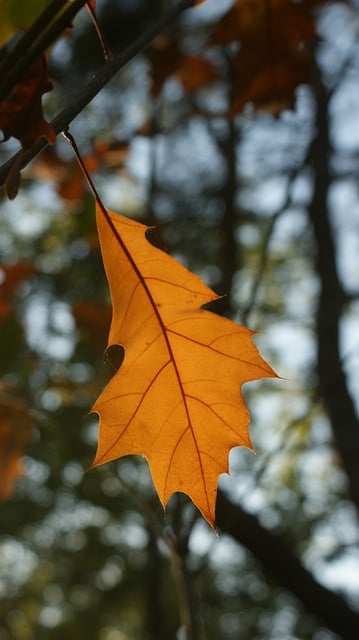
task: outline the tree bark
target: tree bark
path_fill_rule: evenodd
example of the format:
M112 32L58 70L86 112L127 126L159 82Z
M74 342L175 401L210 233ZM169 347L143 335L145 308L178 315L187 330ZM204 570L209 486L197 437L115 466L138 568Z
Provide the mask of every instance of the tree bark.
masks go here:
M314 178L314 189L309 215L313 228L317 251L317 269L321 284L317 315L318 375L320 388L328 413L337 445L342 457L343 466L349 478L351 498L359 509L359 427L352 400L349 394L339 352L339 325L346 298L339 279L335 258L335 249L328 211L327 198L330 181L330 147L328 125L328 96L319 78L317 84L317 130L311 153ZM277 535L263 527L255 516L246 512L238 505L233 504L223 493L219 491L217 505L217 526L249 550L261 564L265 573L295 596L306 610L317 618L319 622L345 640L356 640L359 636L359 613L350 608L343 598L320 584L304 566L291 548L285 537Z
M312 163L314 188L312 200L308 212L313 230L316 247L317 259L316 268L320 283L320 290L316 321L317 343L317 366L319 389L326 408L335 440L335 444L341 457L343 466L349 481L349 491L351 498L359 513L359 423L354 404L349 392L340 354L339 339L341 317L347 300L338 273L336 262L336 253L328 203L328 194L331 182L330 169L330 155L331 149L329 135L328 110L329 96L317 72L316 87L317 104L316 135L312 147L311 159Z

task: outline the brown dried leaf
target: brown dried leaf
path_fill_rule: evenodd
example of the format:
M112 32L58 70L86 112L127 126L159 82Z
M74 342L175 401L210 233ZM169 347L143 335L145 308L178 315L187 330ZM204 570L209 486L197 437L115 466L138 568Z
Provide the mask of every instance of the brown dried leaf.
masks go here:
M34 265L26 261L10 265L0 263L0 320L4 319L8 316L12 309L12 299L17 288L22 282L34 274Z
M45 57L43 56L37 59L21 80L14 88L10 97L0 103L0 128L4 134L4 140L14 137L20 141L23 148L29 148L39 139L43 137L51 144L55 143L56 137L54 130L50 124L44 119L42 109L42 95L52 89L52 84L48 78L47 71L47 63Z
M237 0L233 7L216 25L212 38L212 44L224 46L237 41L241 46L233 61L232 73L233 77L231 115L240 112L247 103L252 103L256 109L263 109L276 114L284 108L293 106L296 86L310 81L311 65L310 56L304 46L304 42L313 41L315 37L315 29L311 10L320 4L321 0L305 0L299 3L295 3L289 0Z

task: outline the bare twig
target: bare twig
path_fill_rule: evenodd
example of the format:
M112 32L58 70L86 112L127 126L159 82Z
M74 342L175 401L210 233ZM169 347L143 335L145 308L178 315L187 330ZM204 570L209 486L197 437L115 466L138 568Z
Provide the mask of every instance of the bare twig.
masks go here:
M268 251L271 238L278 220L281 215L289 205L289 199L287 198L285 205L279 210L273 214L264 235L262 245L260 249L259 265L256 273L256 277L252 280L251 289L246 306L241 309L241 319L244 324L247 324L249 315L250 315L256 303L259 289L262 282L265 269L268 259Z
M171 565L173 579L177 594L180 623L184 634L183 636L184 640L192 640L194 636L193 633L193 622L191 602L191 596L188 584L188 579L185 556L179 546L178 540L174 532L163 526L163 522L149 500L142 495L131 483L127 482L120 476L121 483L137 506L141 514L145 517L150 529L153 534L156 541L161 541L166 549Z
M317 367L320 389L328 414L335 439L336 447L339 451L348 480L351 498L359 513L359 473L358 469L359 449L359 426L354 403L349 390L340 354L340 327L347 300L340 278L336 261L335 239L331 223L328 202L328 194L331 182L330 163L331 145L329 131L329 105L330 95L316 69L317 127L317 134L313 142L311 159L315 177L313 196L308 211L308 215L312 225L317 253L316 267L320 285L317 314Z
M170 552L172 572L177 592L178 605L181 625L183 633L183 640L193 640L193 634L192 607L191 608L190 595L188 587L188 581L186 573L185 559L177 549L176 540L177 539L168 534L163 537Z
M301 164L293 169L288 176L288 181L287 192L285 201L280 208L272 216L265 232L260 250L259 262L256 276L252 283L251 290L249 294L247 304L241 311L241 320L245 325L248 321L248 317L251 313L256 303L260 286L262 282L268 260L268 251L270 242L277 223L282 214L287 210L292 203L291 190L294 181L305 168L308 164L311 152L311 144Z

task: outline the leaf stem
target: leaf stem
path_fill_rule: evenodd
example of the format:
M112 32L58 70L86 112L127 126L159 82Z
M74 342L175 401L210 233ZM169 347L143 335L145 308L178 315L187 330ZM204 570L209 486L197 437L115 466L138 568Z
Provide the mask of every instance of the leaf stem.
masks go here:
M95 12L90 2L86 2L86 8L91 18L98 37L101 45L104 57L106 61L112 57L112 53L109 46L106 38L100 24L98 20Z
M68 142L72 149L77 161L88 184L93 194L96 201L101 204L104 209L102 202L100 197L97 191L93 181L85 165L77 145L74 138L67 128L62 134Z

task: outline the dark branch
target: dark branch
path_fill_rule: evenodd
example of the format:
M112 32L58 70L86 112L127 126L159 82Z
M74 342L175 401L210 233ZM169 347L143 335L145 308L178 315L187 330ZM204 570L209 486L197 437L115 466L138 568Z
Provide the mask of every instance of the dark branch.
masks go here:
M184 10L195 5L195 0L179 0L179 2L165 13L162 17L123 51L114 56L103 65L92 79L77 96L70 105L66 107L53 119L51 123L57 135L68 128L70 124L92 100L112 78L115 74L131 61L135 56L148 46L155 36L162 32L165 28L175 21ZM41 139L27 151L22 155L21 168L27 166L32 159L46 147L48 143L45 139ZM8 174L12 165L18 157L19 152L8 160L0 169L0 187L4 185Z
M338 634L346 640L357 640L359 636L359 613L351 609L341 597L319 584L294 554L283 536L275 535L260 524L255 516L246 512L238 505L233 504L223 493L219 491L216 511L218 528L231 536L239 543L247 548L261 564L267 575L272 577L279 585L289 590L302 604L305 610L317 617L325 627Z
M236 199L237 195L237 149L239 141L240 133L232 117L228 115L225 119L226 130L225 135L215 136L217 147L221 154L226 168L226 179L221 190L221 198L224 205L224 209L220 226L223 233L223 240L221 249L220 266L222 273L221 281L217 293L224 296L215 302L212 308L217 312L223 314L229 314L233 311L231 303L231 292L235 275L240 257L235 236L237 223ZM228 111L232 103L235 81L235 72L232 57L226 50L224 56L228 88L227 95Z
M42 13L39 18L25 35L18 45L20 49L19 56L10 70L3 70L4 75L0 85L0 100L6 98L8 94L19 81L24 74L32 65L39 56L44 53L49 46L53 44L58 37L62 34L65 29L69 27L74 17L81 8L85 4L86 0L73 0L58 16L54 21L50 21L50 25L42 31L38 30L46 25L46 17L50 18L50 14L51 4L45 11L45 21ZM57 1L53 8L60 8ZM3 65L7 67L6 60ZM10 56L11 61L14 56Z
M22 36L16 44L12 51L4 58L0 64L0 75L3 79L16 62L21 58L25 56L29 49L39 36L43 30L45 30L65 4L67 0L53 0L45 9L26 32Z
M317 365L320 392L326 407L335 439L349 483L349 492L359 512L359 424L353 401L349 392L340 352L340 322L348 299L339 278L336 262L335 245L331 226L328 202L328 193L331 180L329 164L330 154L328 115L329 94L322 83L318 72L316 84L317 108L317 134L312 147L312 162L314 177L314 190L309 212L315 239L317 254L317 271L320 281L320 290L317 314L317 338L318 342Z

